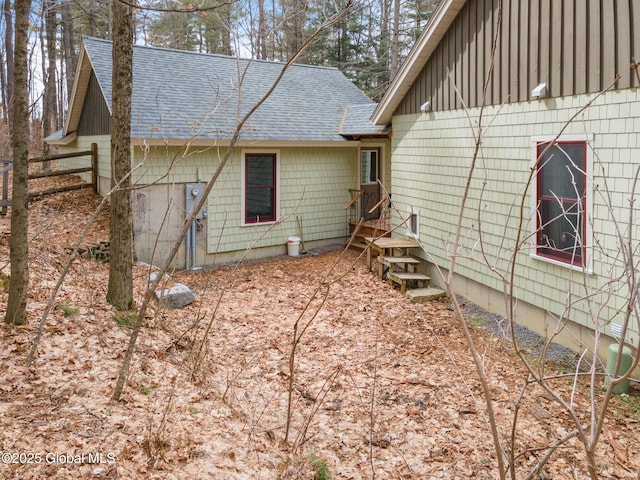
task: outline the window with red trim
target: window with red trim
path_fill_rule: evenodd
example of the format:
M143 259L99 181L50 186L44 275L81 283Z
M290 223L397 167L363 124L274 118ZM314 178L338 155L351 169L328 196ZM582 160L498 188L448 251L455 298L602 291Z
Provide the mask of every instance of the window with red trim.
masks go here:
M586 189L587 181L587 143L583 141L558 142L546 150L548 142L537 143L536 181L536 255L576 266L585 267L586 223L587 193Z
M248 153L245 156L245 187L244 191L245 197L245 206L244 219L247 224L255 223L272 222L276 220L276 154Z

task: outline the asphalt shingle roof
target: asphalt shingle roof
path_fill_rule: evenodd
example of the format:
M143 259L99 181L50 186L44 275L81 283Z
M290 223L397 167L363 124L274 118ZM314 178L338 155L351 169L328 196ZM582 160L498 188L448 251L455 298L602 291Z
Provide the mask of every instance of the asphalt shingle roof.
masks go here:
M370 120L374 111L377 106L374 102L369 104L365 104L353 105L346 107L342 126L340 132L343 135L348 136L371 135L382 135L387 134L391 130L390 125L382 126L376 125Z
M256 60L238 59L231 57L144 46L135 46L133 64L132 118L132 137L177 139L192 138L212 140L229 139L239 117L248 111L271 86L284 66L282 63ZM273 93L249 120L242 130L241 139L251 141L345 141L340 134L345 120L345 108L353 105L366 107L367 118L351 123L366 129L377 128L368 120L375 104L337 69L296 64L290 67ZM110 41L85 36L84 45L108 105L111 106L112 45Z

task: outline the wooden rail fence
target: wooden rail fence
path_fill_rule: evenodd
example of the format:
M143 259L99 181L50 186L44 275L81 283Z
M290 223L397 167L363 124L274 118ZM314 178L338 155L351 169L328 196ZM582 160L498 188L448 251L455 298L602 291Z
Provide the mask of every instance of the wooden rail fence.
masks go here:
M83 183L33 192L29 192L29 198L39 197L62 192L82 189L92 187L95 193L98 193L97 172L97 163L98 155L97 144L93 143L90 150L70 153L53 155L44 157L38 157L29 159L29 164L41 163L64 159L89 156L91 159L91 165L87 167L62 169L29 174L28 178L33 179L50 177L64 175L70 175L87 172L92 172L91 183ZM9 173L13 166L13 159L7 158L0 158L0 163L5 165L0 171L0 175L2 175L2 198L0 201L0 214L6 215L7 211L7 207L11 207L11 199L8 198L9 177Z

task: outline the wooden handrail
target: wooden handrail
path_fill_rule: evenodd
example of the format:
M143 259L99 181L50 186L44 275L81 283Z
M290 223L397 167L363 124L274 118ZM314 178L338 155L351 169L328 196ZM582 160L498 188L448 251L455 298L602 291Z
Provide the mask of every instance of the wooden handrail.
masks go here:
M384 203L385 201L390 200L387 194L384 194L381 200L370 209L368 213L372 213Z
M358 198L364 194L364 190L357 190L351 189L349 190L351 193L358 192L356 196L353 198L351 200L344 208L345 210L351 207L358 199Z

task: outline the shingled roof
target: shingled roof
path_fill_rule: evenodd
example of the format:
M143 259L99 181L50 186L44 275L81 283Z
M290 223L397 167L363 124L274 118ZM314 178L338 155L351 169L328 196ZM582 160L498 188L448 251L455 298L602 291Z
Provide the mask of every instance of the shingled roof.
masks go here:
M388 136L391 131L391 124L381 126L373 124L371 120L373 113L377 106L375 103L367 103L369 104L352 105L345 108L344 117L340 131L343 136L351 138L357 138L363 136L375 137Z
M133 59L132 138L167 140L191 139L217 141L229 139L240 116L247 112L268 90L284 67L283 63L257 60L239 59L233 57L135 45ZM376 105L345 76L338 69L296 64L289 68L271 96L250 118L242 130L241 139L246 141L309 142L345 142L341 133L346 109L351 106L364 106L368 116ZM107 105L111 108L112 58L112 42L84 36L79 68L67 122L63 131L57 133L62 137L75 131L81 114L87 82L90 68L94 72ZM378 129L365 117L357 124L366 129Z

